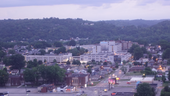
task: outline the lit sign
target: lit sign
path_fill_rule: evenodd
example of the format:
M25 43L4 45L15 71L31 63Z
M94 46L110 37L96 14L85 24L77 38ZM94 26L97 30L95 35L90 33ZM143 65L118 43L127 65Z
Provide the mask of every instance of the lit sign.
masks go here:
M120 80L120 78L116 78L116 80Z
M111 84L115 84L115 80L111 78L107 80L109 81L108 82Z

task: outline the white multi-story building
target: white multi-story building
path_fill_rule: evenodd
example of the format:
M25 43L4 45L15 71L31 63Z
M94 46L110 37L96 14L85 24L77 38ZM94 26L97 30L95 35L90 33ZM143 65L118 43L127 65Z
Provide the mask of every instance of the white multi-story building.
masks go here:
M84 55L80 55L80 62L83 63L83 62L86 63L89 61L95 60L96 61L100 61L98 62L103 61L101 62L108 61L114 63L114 55L102 54L86 54Z
M60 63L65 62L69 61L67 60L72 61L72 53L65 53L63 54L56 55L54 54L40 55L24 55L25 59L25 61L33 61L35 59L40 60L44 62L46 60L48 62L53 62L55 60Z
M92 54L107 53L105 52L113 53L118 51L122 51L122 44L120 43L115 43L115 41L101 41L100 44L93 47L93 51Z
M117 52L113 54L116 55L120 57L121 58L121 62L124 61L128 61L131 57L132 55L126 51L120 51L122 52Z

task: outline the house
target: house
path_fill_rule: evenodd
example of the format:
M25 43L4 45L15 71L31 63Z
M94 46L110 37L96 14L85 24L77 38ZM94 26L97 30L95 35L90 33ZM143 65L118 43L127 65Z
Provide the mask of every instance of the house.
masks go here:
M89 74L84 74L77 73L69 75L66 77L66 84L69 86L84 86L85 87L89 81Z
M167 65L168 61L167 60L163 60L162 64L163 63L165 65Z
M95 75L90 77L91 79L91 81L97 81L102 77L99 75Z
M0 64L0 70L3 70L5 68L5 64Z
M131 68L130 67L129 72L140 72L144 70L145 68L146 67L136 66Z
M158 72L157 77L162 77L163 75L163 73L159 73Z
M21 80L21 76L19 75L9 75L9 78L7 84L6 82L6 86L20 86L23 82Z
M44 84L38 87L38 91L43 93L50 92L54 92L55 91L55 87L54 84Z
M15 69L13 70L11 70L10 74L13 75L19 75L19 70Z

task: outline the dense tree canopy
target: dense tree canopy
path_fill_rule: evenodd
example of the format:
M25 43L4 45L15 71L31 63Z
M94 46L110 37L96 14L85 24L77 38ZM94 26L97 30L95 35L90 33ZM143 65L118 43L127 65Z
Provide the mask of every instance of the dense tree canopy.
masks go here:
M137 94L136 92L135 96L153 96L154 95L154 91L153 93L151 86L147 83L142 83L144 84L139 84L137 87Z
M165 59L169 59L170 57L170 48L166 49L163 53L162 58Z
M54 46L57 47L62 47L63 46L62 42L56 41L55 43L54 41Z
M64 47L60 47L59 49L54 51L54 53L58 54L61 53L66 53L66 48Z
M42 78L45 84L46 83L52 83L56 84L56 82L63 82L65 75L65 70L61 69L58 65L51 66L47 66L41 65L42 66L35 67L31 69L26 69L24 72L24 80L27 82L31 82L33 84L37 84L38 82L38 78L39 80L42 76Z
M25 60L24 56L23 56L20 54L16 54L9 57L9 63L8 61L9 65L13 65L11 67L11 69L19 69L19 70L25 66Z
M142 55L148 53L145 47L141 47L140 49L139 45L137 45L133 44L132 47L128 50L132 55L133 53L134 59L135 60L137 60L141 58L142 57L144 56Z
M0 86L5 86L6 82L8 81L8 73L6 71L2 70L0 70Z
M79 56L85 53L86 52L87 52L89 51L83 48L77 47L76 48L68 50L68 52L72 53L73 56Z
M43 19L34 19L14 20L0 20L0 41L27 41L32 42L36 40L45 40L49 41L54 40L52 41L63 39L67 39L79 37L82 38L89 38L90 43L97 43L98 41L105 40L112 40L121 39L131 41L136 41L140 43L146 44L146 42L149 43L153 43L158 42L163 39L169 41L170 41L169 33L170 27L170 21L163 21L157 24L156 23L150 24L153 26L144 26L139 24L134 23L134 25L132 24L128 24L125 26L115 26L116 23L109 23L105 21L93 22L89 21L85 21L81 19L67 19L49 18L45 18ZM35 44L31 44L36 48L39 47L44 48L44 44L46 46L48 46L40 41ZM139 20L138 23L143 22L142 20ZM122 20L120 24L124 24ZM147 22L151 22L153 21L149 21ZM155 24L157 25L152 25Z
M77 43L73 40L72 39L69 43L70 46L75 46L76 44Z

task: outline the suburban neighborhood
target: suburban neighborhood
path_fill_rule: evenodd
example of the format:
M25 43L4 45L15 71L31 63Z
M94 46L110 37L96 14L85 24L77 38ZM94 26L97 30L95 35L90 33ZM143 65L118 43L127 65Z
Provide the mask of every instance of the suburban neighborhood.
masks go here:
M169 80L169 72L170 68L169 66L169 61L161 56L164 54L162 50L160 45L154 45L156 46L148 45L149 46L140 45L136 42L126 41L117 41L102 41L98 44L88 45L76 45L72 46L64 45L66 53L60 52L57 54L54 52L62 47L46 47L44 50L46 54L41 54L41 49L35 48L32 46L28 51L27 46L21 46L15 45L14 48L2 49L6 54L8 58L2 60L0 66L0 70L5 70L7 76L8 77L4 78L0 75L0 78L2 78L0 92L4 96L17 96L16 94L20 94L19 96L25 96L25 94L32 96L37 96L43 94L53 95L57 94L60 96L70 96L68 95L77 96L134 96L138 90L137 87L143 84L147 84L152 89L155 96L160 96L162 89L168 84ZM83 48L85 50L83 54L76 55L73 56L74 53L66 50L71 50L76 48L80 50ZM14 60L12 63L15 63L15 59L19 61L16 62L23 63L20 59L23 57L24 65L25 66L12 64L13 65L8 64L10 60ZM23 66L21 67L15 67L17 66ZM137 50L137 53L134 51Z

